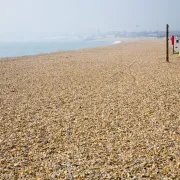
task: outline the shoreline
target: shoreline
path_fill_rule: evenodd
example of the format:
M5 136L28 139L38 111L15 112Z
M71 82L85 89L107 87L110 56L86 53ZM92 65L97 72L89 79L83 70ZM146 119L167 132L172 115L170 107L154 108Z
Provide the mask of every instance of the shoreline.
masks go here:
M126 43L134 41L146 39L151 39L149 38L120 38L116 39L118 38L115 38L111 39L103 39L103 42L107 42L109 44L103 45L99 45L91 47L83 47L76 49L59 50L55 50L50 52L46 52L34 54L21 55L15 56L6 56L0 57L0 61L1 59L16 58L29 57L42 55L46 55L54 53L66 52L73 51L77 51L85 49L103 48L106 47L120 44L125 43ZM34 43L34 44L38 43L42 43L43 45L43 42L31 42L29 43ZM28 42L17 42L20 43L24 43L28 44ZM100 43L99 39L95 40L92 40L97 42L99 41ZM45 43L47 43L46 41ZM52 41L51 43L53 43ZM55 41L54 43L56 43Z
M3 45L6 45L6 52L9 47L11 50L15 52L13 53L18 53L18 51L22 51L22 55L4 55L0 56L0 58L22 57L27 56L35 56L41 54L47 54L56 52L67 51L80 50L82 49L95 48L107 46L114 44L114 39L93 39L95 40L90 40L72 41L56 41L52 42L48 41L43 42L2 42L0 48L3 48ZM24 49L25 51L25 47L23 46L28 46L26 47L27 49L29 45L31 49L32 48L33 48L31 52L24 53L23 50ZM34 52L39 48L43 49L41 51L43 52ZM54 49L50 50L52 45L58 47L54 47ZM46 49L45 45L50 47L48 48L50 49ZM59 50L55 50L59 47L58 46L63 46L58 48L60 49ZM12 49L12 44L15 47ZM18 47L15 46L20 46L19 49L17 49ZM32 46L38 46L37 48ZM70 47L73 45L75 47ZM76 48L76 44L77 42L77 46ZM64 42L64 46L63 44Z

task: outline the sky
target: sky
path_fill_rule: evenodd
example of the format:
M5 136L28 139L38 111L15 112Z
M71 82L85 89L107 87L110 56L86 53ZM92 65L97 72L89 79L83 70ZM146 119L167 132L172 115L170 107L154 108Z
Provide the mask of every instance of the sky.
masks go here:
M172 30L180 30L180 0L0 0L0 33L40 33L58 32L59 33L78 33L97 32L99 28L100 32L115 31L136 31L136 25L139 25L139 30L165 30L165 26L168 22Z

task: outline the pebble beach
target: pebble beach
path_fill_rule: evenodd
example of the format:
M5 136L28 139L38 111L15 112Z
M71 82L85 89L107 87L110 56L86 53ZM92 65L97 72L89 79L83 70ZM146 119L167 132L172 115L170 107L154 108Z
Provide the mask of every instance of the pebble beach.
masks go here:
M180 57L172 54L171 48L170 63L166 63L165 52L165 39L139 39L109 46L69 51L57 52L32 56L5 58L0 58L0 179L4 180L9 179L47 180L56 179L135 179L180 179Z

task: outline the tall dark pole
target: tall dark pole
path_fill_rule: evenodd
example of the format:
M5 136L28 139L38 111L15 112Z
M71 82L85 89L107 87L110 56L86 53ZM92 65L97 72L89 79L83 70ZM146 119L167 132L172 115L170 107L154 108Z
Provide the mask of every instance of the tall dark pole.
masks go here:
M166 61L169 62L169 26L167 23L166 28Z

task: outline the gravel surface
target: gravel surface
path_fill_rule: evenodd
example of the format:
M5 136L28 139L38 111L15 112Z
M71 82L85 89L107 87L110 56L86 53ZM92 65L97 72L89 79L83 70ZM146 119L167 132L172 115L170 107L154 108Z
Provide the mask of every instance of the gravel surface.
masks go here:
M60 179L180 179L180 59L178 55L170 55L170 63L165 63L165 41L156 39L143 39L105 47L37 55L12 58L0 58L0 179L40 179L45 180Z

